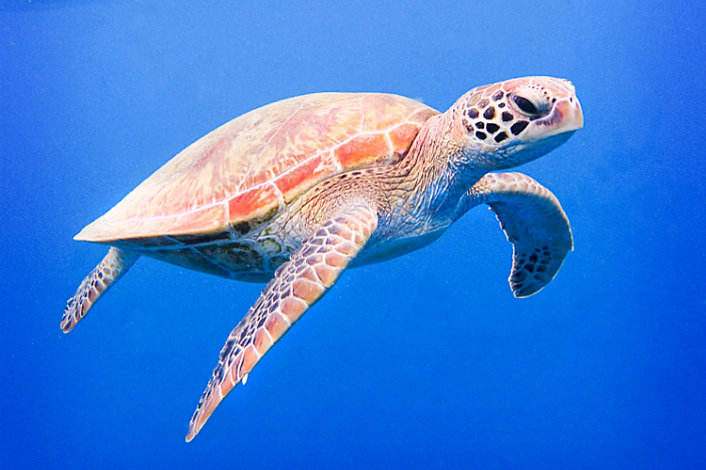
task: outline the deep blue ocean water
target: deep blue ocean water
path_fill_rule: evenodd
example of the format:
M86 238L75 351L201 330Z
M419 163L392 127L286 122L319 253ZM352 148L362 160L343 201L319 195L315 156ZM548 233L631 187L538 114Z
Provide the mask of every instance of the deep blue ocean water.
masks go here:
M275 2L49 1L4 1L0 10L0 294L4 304L0 316L0 467L5 468L639 468L706 468L706 186L704 174L706 8L701 1L483 2L348 2L317 7L308 2ZM225 280L142 258L69 336L58 329L64 303L106 248L71 240L74 235L185 146L229 119L269 102L314 91L380 91L407 95L444 110L471 87L524 75L553 75L573 80L584 109L586 126L559 150L520 168L555 192L572 222L575 246L555 280L536 297L514 300L507 286L511 249L490 211L476 207L431 246L396 260L352 270L290 332L221 405L193 443L184 443L188 422L227 336L257 297L262 286Z

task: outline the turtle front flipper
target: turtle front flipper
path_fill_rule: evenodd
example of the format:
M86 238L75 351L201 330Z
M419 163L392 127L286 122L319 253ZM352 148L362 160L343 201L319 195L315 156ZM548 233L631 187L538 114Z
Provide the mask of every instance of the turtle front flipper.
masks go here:
M191 419L186 441L191 441L200 430L223 398L241 381L245 381L250 371L261 358L284 334L336 281L340 274L364 246L377 226L377 213L363 202L346 207L334 217L328 220L293 253L290 259L278 268L273 279L268 283L255 303L230 335L220 354L219 361Z
M81 283L73 297L68 300L61 322L61 329L67 334L87 313L100 296L106 291L132 266L139 256L136 252L122 250L112 246L103 259Z
M509 281L513 294L517 297L527 297L539 291L552 280L560 268L567 253L573 249L573 241L569 221L556 197L546 188L530 177L521 173L489 173L479 180L467 193L474 202L488 204L497 217L504 232L514 248L512 269Z

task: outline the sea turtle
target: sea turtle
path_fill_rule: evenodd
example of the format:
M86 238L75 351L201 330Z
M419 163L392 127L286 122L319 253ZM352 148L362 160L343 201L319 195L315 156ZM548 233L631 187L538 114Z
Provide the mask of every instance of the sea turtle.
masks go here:
M291 98L256 109L221 126L186 148L144 181L113 208L77 234L74 239L111 245L107 255L91 272L68 301L61 324L64 333L70 331L98 299L143 254L181 266L234 279L255 282L269 281L256 302L229 336L190 423L187 442L195 436L224 397L247 376L263 355L335 282L345 267L382 261L416 250L434 241L467 210L481 203L489 205L514 248L510 285L516 298L532 295L552 280L573 244L569 222L553 193L522 173L490 173L534 160L565 142L583 123L582 111L570 81L548 77L525 77L476 88L461 96L444 114L419 102L396 95L375 93L320 93Z

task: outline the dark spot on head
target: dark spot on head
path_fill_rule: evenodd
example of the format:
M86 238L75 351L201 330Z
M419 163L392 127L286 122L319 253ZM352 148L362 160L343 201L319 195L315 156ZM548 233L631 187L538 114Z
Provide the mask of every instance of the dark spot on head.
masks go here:
M478 132L475 133L475 135L478 139L483 140L488 136L483 132L478 131Z
M504 103L499 103L498 106L499 108L503 108L505 107L505 103L503 102Z
M520 133L528 126L529 122L527 121L518 121L511 126L511 131L513 135L517 135Z
M534 263L536 263L538 261L538 257L536 253L534 253L528 258Z
M495 136L494 140L499 143L500 142L504 140L508 137L507 133L503 131L504 132L501 132Z
M489 100L485 98L478 103L478 107L483 108L484 108L489 104Z
M504 95L503 91L502 90L498 90L493 94L492 99L493 101L497 101L501 99Z
M513 119L513 115L510 113L506 111L503 111L501 117L502 115L502 121L507 122L512 121Z
M486 127L486 129L489 133L493 134L499 130L499 126L497 124L493 123L488 123Z
M468 110L468 116L473 119L477 118L479 115L478 109L472 108Z
M483 115L486 119L492 119L495 115L495 111L494 107L490 106L491 107L486 108Z
M484 127L484 122L480 121L475 123L476 128L481 129L485 128Z

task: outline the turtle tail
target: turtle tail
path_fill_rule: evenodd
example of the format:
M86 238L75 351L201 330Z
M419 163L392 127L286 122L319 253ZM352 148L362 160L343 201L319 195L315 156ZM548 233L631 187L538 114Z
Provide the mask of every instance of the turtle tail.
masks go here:
M115 247L111 247L107 254L103 259L82 282L74 295L67 302L61 322L61 329L67 334L87 313L102 294L106 291L132 266L139 256L138 252L124 251Z

